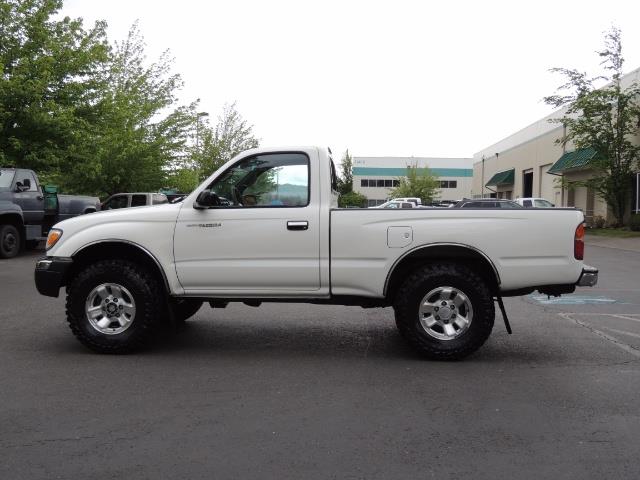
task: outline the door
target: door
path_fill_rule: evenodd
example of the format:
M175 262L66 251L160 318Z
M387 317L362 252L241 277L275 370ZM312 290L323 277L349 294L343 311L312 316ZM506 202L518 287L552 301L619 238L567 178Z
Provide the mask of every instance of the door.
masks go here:
M534 170L531 169L523 171L523 191L522 198L529 198L533 196L533 171Z
M44 198L39 188L35 178L32 172L28 170L17 170L14 179L13 191L15 192L13 197L15 203L21 207L25 224L39 225L42 224L44 217Z
M214 180L206 190L217 195L219 206L202 210L185 203L179 214L174 239L174 252L177 275L185 291L195 293L230 294L234 292L259 294L316 290L320 289L319 196L310 186L311 170L308 155L301 153L274 153L248 157L237 162Z

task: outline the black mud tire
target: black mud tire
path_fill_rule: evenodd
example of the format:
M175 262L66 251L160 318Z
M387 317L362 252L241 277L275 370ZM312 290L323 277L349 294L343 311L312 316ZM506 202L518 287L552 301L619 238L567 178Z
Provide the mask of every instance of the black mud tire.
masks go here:
M431 264L419 268L408 277L399 289L396 295L394 305L396 324L401 334L415 350L427 358L437 360L459 360L473 353L483 345L490 335L494 324L495 312L493 298L485 279L466 266L453 263ZM426 333L419 321L419 307L424 296L432 290L444 286L451 286L464 292L471 302L473 310L473 318L467 330L458 337L450 340L440 340Z
M174 318L177 323L184 323L188 319L195 315L199 311L203 304L203 301L195 299L185 298L182 299L176 298L171 301L170 305L173 311Z
M4 258L7 259L16 257L20 251L22 240L20 230L15 226L11 224L0 224L0 258Z
M158 279L143 266L127 260L112 259L99 261L84 268L76 274L67 288L66 306L67 320L72 332L81 343L97 353L118 354L130 353L139 350L148 344L158 331L157 327L162 317L162 307L166 305L165 294ZM91 291L98 285L111 282L116 283L125 287L132 295L136 305L136 316L128 329L116 335L110 335L99 332L90 323L85 312L85 303Z

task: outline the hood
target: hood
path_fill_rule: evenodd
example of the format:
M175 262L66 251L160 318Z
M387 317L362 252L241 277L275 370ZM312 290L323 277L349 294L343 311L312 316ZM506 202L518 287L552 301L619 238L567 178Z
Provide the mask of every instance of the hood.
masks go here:
M112 223L126 224L127 223L158 223L175 222L182 204L178 204L163 204L150 206L126 208L114 210L101 211L78 216L57 223L54 227L63 230L66 237L75 232L97 225L102 225Z

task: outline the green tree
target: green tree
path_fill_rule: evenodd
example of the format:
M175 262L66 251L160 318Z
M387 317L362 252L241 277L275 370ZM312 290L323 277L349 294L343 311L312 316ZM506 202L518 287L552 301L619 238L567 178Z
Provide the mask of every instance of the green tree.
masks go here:
M195 103L187 106L177 105L176 92L183 85L180 75L171 73L172 60L166 51L157 61L148 64L144 52L145 44L138 28L134 23L124 42L117 42L111 52L107 67L102 73L100 96L97 105L99 115L89 139L91 155L76 161L74 166L66 171L66 185L73 190L85 190L96 194L107 195L122 191L153 191L165 184L166 170L180 163L187 154L187 146L195 125Z
M341 158L340 172L338 184L338 189L341 195L345 195L353 191L353 176L352 172L353 168L353 161L347 149L343 155L342 160Z
M589 165L594 171L592 178L586 181L572 182L575 186L585 186L593 188L596 193L607 202L615 217L617 225L622 225L629 205L632 186L631 179L632 173L639 168L640 145L632 139L638 134L640 123L640 87L637 82L623 89L621 83L623 63L621 33L616 27L605 34L604 50L598 52L605 70L604 75L593 78L574 69L556 68L551 70L562 74L567 81L557 91L565 93L545 97L545 102L556 107L567 106L563 116L552 121L566 125L566 135L557 142L561 144L573 143L576 149L593 148L597 154ZM595 85L603 80L607 82L605 86L599 87Z
M228 161L238 154L242 152L259 146L259 140L253 135L253 126L249 124L236 109L236 103L225 105L216 125L212 130L204 119L199 129L200 141L192 155L193 162L200 172L202 178L206 178Z
M180 168L175 170L168 175L165 184L170 188L174 188L181 193L189 193L195 189L200 183L200 176L198 171L191 168L188 168Z
M438 197L438 190L440 186L439 181L435 175L427 168L421 168L408 166L407 169L407 176L398 178L399 185L393 189L390 194L392 198L416 197L421 199L423 204L429 204Z
M106 23L98 22L89 30L83 29L82 19L54 19L62 6L62 0L0 0L0 164L32 168L46 175L55 175L62 165L75 157L86 154L82 144L97 116L95 105L99 89L98 75L108 58L108 46L105 33Z
M357 207L362 208L367 206L367 197L357 192L352 191L339 195L338 204L340 208L353 207Z

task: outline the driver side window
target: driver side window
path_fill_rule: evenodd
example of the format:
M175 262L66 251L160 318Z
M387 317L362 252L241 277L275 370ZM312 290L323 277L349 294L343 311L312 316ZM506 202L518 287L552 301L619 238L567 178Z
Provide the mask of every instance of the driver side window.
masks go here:
M303 153L283 153L258 155L241 160L226 171L208 187L211 192L218 195L221 207L303 207L309 204L309 158Z

